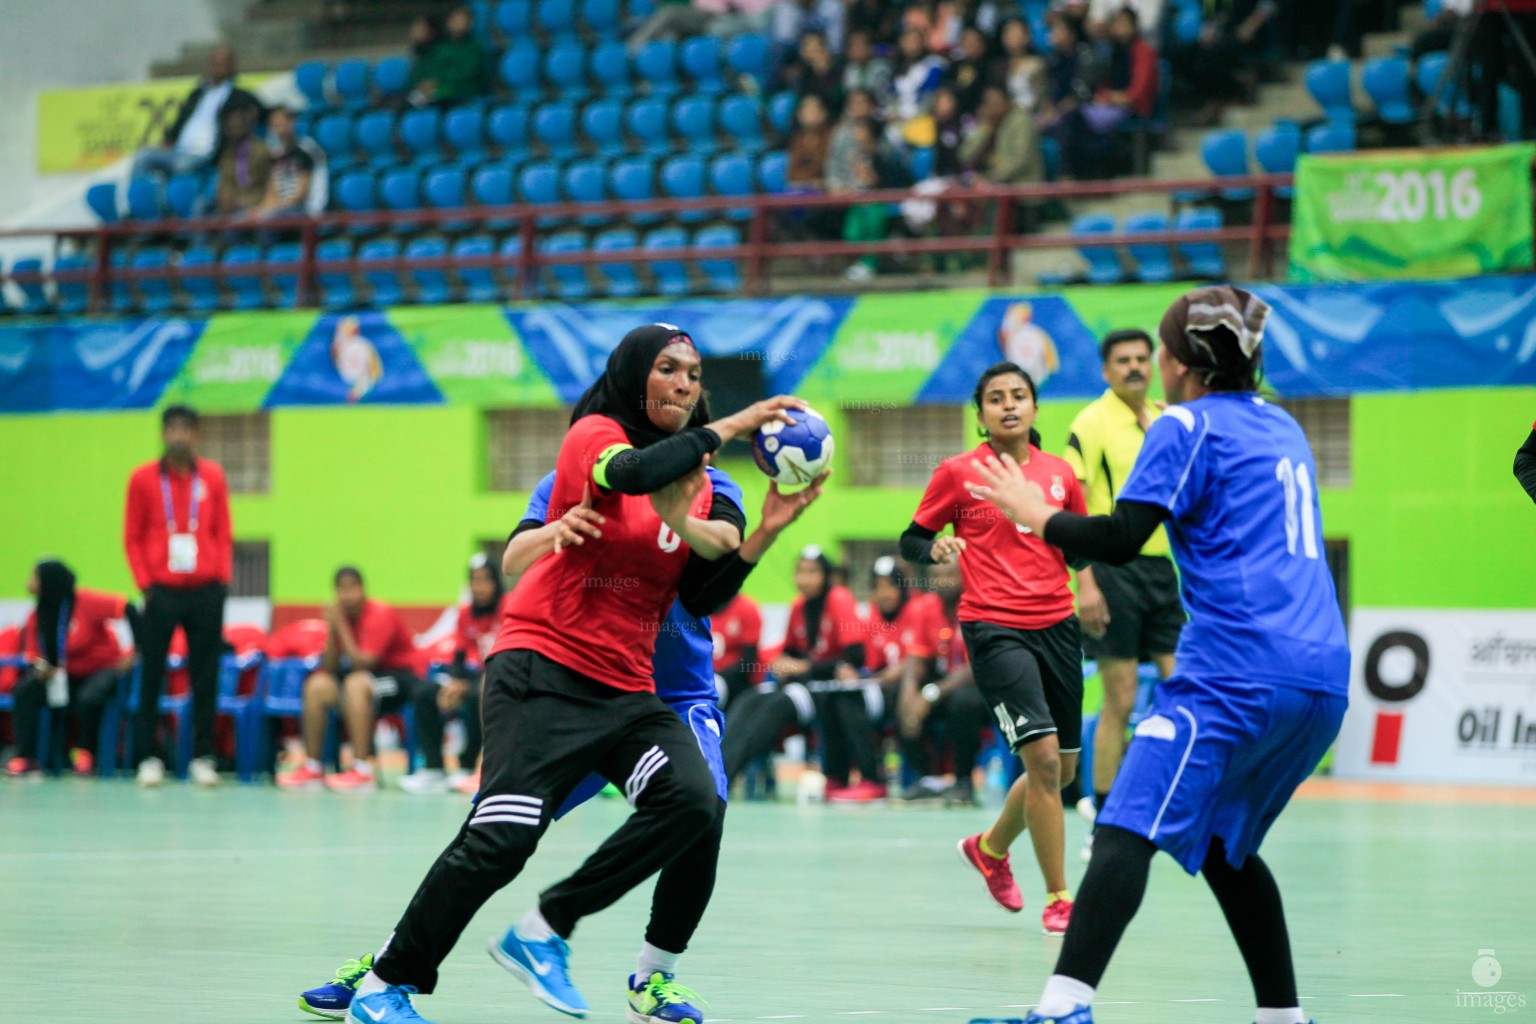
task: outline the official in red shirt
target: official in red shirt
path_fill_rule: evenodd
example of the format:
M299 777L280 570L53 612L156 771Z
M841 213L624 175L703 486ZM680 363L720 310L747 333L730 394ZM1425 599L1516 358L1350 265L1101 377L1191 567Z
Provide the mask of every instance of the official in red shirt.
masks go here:
M329 631L320 667L306 679L303 691L302 728L307 760L301 767L277 777L277 785L288 790L330 789L369 792L377 789L373 760L372 739L378 715L394 713L412 702L423 683L413 669L415 646L412 634L392 605L368 598L359 569L344 565L334 576L335 602L324 607L323 616ZM353 765L346 771L326 777L320 762L331 710L340 709L353 753Z
M985 370L972 395L984 441L978 448L940 463L902 540L902 556L919 564L958 560L964 586L957 613L976 682L1008 744L1023 759L1027 772L1010 793L999 819L989 831L962 841L962 851L984 876L995 900L1015 913L1024 905L1007 862L1008 847L1028 824L1048 895L1042 922L1049 934L1064 934L1071 910L1064 875L1062 787L1073 779L1080 747L1083 697L1081 636L1064 552L1004 516L969 482L977 479L971 462L996 454L1010 454L1056 506L1081 514L1087 507L1076 476L1067 461L1041 451L1035 425L1038 392L1029 374L1012 362L1002 362ZM948 525L954 534L934 539Z
M75 719L78 745L71 762L77 775L92 775L103 710L116 693L119 680L131 661L109 624L138 614L124 596L76 587L76 575L59 560L39 561L28 582L28 592L36 598L36 606L22 627L22 655L31 663L14 688L13 724L17 741L17 756L7 763L7 774L17 777L36 773L42 768L38 761L39 720L45 703L62 711L66 704ZM66 735L64 714L54 716L50 750L61 753Z
M184 630L188 647L188 672L192 690L193 744L192 780L207 787L219 783L214 756L214 729L224 610L231 575L233 546L227 486L222 469L212 461L198 457L199 419L194 409L179 405L166 408L162 415L163 457L137 468L129 479L124 526L125 553L136 583L145 596L142 630L138 637L141 658L139 706L133 725L140 786L159 786L163 780L164 766L157 731L170 640L178 624Z

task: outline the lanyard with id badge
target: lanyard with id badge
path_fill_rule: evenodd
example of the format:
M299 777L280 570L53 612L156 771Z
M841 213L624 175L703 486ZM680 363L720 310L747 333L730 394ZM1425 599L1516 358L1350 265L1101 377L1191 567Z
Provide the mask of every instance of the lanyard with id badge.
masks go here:
M196 571L198 556L197 538L199 507L205 486L200 476L194 473L190 488L190 507L186 532L177 532L169 476L163 469L161 475L162 493L168 533L168 568L171 573L188 574Z

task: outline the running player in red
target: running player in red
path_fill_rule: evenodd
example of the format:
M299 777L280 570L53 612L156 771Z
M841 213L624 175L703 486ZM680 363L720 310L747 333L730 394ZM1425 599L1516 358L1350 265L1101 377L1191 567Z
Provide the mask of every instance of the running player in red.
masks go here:
M568 976L568 941L579 919L607 907L669 862L682 848L673 837L695 835L715 822L719 800L713 778L691 729L653 693L652 656L657 632L675 598L699 615L714 610L707 595L724 569L703 556L734 552L743 520L739 507L713 500L702 462L724 442L805 405L782 395L706 425L698 404L702 391L700 357L690 337L676 327L657 323L632 330L609 357L606 370L579 401L558 458L548 517L552 521L587 499L602 518L602 544L564 546L537 560L518 582L507 618L488 663L483 704L485 742L480 799L463 827L426 876L350 1005L347 1018L360 1024L421 1024L409 996L434 990L440 966L481 904L518 875L563 801L594 770L622 789L637 810L571 877L549 889L515 926L491 942L491 956L553 1008L581 1018L588 1006Z
M1047 934L1064 934L1072 910L1064 870L1064 829L1061 788L1075 776L1080 745L1082 711L1081 638L1065 555L1022 526L1018 526L965 484L972 459L1008 453L1057 507L1082 514L1086 507L1076 476L1066 461L1040 451L1034 426L1038 396L1032 377L1015 363L997 363L982 374L973 396L983 442L977 449L947 459L937 467L913 520L901 540L903 557L917 564L958 560L964 584L959 610L963 638L973 666L975 681L1010 748L1021 756L1027 772L1010 792L999 818L987 832L960 841L961 856L984 876L990 893L1007 911L1018 912L1024 905L1008 861L1008 847L1028 826L1048 896L1041 920ZM939 531L952 524L954 534L937 537Z

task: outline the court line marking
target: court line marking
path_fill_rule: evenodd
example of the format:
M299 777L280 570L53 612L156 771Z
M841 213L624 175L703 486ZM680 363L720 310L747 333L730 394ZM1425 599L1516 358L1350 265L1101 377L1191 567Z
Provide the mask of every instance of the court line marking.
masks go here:
M1349 994L1349 998L1406 998L1406 994L1390 993L1371 993L1367 994Z

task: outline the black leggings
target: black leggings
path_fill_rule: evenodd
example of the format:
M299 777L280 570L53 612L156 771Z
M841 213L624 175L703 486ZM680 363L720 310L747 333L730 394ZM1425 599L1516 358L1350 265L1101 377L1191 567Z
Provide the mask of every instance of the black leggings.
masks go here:
M865 781L879 782L883 779L874 730L863 691L836 691L812 695L821 743L822 771L832 785L847 785L852 767L857 767ZM728 708L729 724L722 741L722 755L727 778L732 780L747 766L771 754L786 731L802 727L800 709L785 691L762 692L753 690L733 700Z
M727 708L728 723L722 739L722 758L727 779L732 781L749 765L771 754L785 732L799 726L799 714L793 700L783 691L766 692L754 689L733 698Z
M444 769L444 732L447 718L438 705L439 686L429 680L418 687L413 698L417 740L426 768L440 770ZM456 715L463 720L465 732L465 743L459 758L459 765L462 770L473 771L480 756L482 733L480 702L483 677L477 676L471 680Z
M722 800L712 826L702 833L695 842L662 868L654 889L651 913L645 937L646 942L666 952L677 954L684 952L702 919L710 901L715 884L726 809Z
M77 721L78 746L95 755L104 708L115 694L120 675L114 669L105 669L87 676L69 676L69 710ZM46 703L46 679L29 670L15 686L13 719L19 756L31 760L37 760L41 711ZM66 735L66 722L64 714L56 714L52 720L52 735L50 739L51 760L56 760L62 751Z
M952 752L953 768L957 781L969 781L978 761L982 730L992 720L985 702L973 683L962 687L945 696L934 706L922 732L917 737L904 737L901 741L903 760L921 777L933 774L929 745L938 745L937 729L940 725Z

